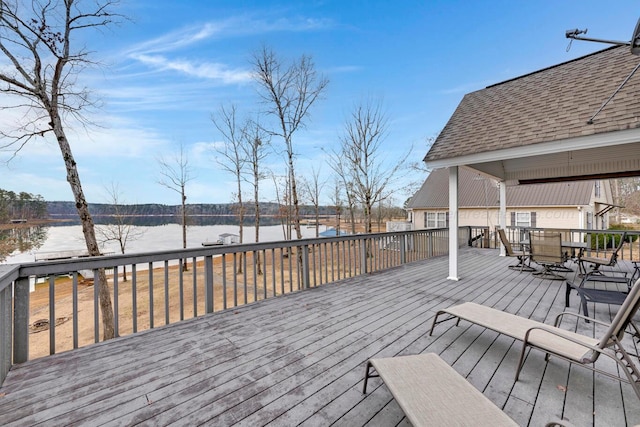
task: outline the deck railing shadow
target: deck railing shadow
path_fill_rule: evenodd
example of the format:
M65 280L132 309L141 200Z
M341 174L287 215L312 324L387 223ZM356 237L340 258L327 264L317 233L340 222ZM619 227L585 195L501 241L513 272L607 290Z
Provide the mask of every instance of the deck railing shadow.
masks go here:
M0 266L0 385L13 364L63 351L72 350L101 340L101 320L98 290L90 276L97 277L101 268L106 271L113 306L116 336L122 336L218 311L360 275L396 267L406 263L446 254L448 250L448 229L443 229L420 230L260 243L215 246L156 252L69 259ZM470 227L460 227L458 237L461 246L471 245L479 233Z

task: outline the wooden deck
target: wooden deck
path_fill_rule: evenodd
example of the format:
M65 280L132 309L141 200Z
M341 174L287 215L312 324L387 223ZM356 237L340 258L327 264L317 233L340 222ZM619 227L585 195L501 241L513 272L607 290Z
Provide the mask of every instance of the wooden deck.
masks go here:
M547 322L564 309L564 283L542 279L505 268L514 259L499 257L496 250L464 249L460 255L460 282L446 280L448 268L446 256L269 300L37 360L13 367L0 391L0 425L151 425L330 426L385 426L408 425L400 409L377 377L371 380L367 396L361 392L366 359L434 351L520 425L542 426L552 418L566 418L576 426L619 426L640 424L640 402L629 386L553 358L546 364L543 353L530 351L519 382L513 381L520 343L468 323L439 325L432 337L427 334L436 309L465 301L474 301ZM608 320L617 307L602 305L588 308L598 317ZM593 330L594 324L572 323L583 334ZM629 336L625 342L637 354L637 347ZM577 310L578 298L573 296L571 310ZM615 364L601 359L600 367Z

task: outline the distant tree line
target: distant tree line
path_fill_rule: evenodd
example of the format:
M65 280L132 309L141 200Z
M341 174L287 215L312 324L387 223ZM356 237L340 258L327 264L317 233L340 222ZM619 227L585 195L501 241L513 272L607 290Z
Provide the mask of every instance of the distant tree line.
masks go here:
M6 223L18 219L42 219L47 218L47 205L42 196L24 192L17 193L13 191L9 191L0 189L0 223Z
M181 214L181 205L145 204L117 205L89 203L89 209L92 215L127 215L146 216L159 215L168 216ZM220 204L186 204L187 215L237 215L237 206L233 203L222 203ZM74 202L68 201L51 201L46 203L46 210L50 216L77 214ZM260 215L275 216L280 215L280 206L276 203L260 202ZM307 216L315 215L315 207L311 206L301 206L300 211L302 215ZM330 206L320 206L320 215L334 215L334 207ZM245 215L250 216L255 215L255 205L245 206Z

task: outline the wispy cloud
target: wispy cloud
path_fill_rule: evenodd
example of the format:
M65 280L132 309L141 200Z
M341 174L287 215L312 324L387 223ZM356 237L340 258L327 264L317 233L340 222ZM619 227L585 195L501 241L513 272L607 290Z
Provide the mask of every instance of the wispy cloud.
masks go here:
M236 37L249 36L278 32L302 32L324 30L335 26L331 20L302 17L288 18L279 17L272 19L266 18L256 19L248 15L243 15L229 18L224 20L209 22L196 26L190 26L173 31L132 46L125 50L124 56L155 71L174 71L187 76L209 79L219 81L224 84L233 84L242 83L250 80L251 76L248 70L231 66L218 62L211 62L197 58L198 53L189 49L213 41ZM171 57L178 52L179 57Z
M146 65L156 69L177 71L190 76L209 79L218 80L226 84L241 83L251 80L251 74L248 70L236 69L232 69L223 64L198 61L191 61L184 59L169 59L160 55L154 55L143 54L139 55L132 55L133 58Z
M221 39L277 32L303 32L329 29L335 26L334 22L328 19L321 19L302 17L286 18L280 17L273 19L265 18L257 19L248 15L243 15L220 20L182 28L143 42L133 46L125 53L130 55L159 53L179 50L189 46L209 40Z
M207 23L203 25L195 27L188 27L170 32L161 36L154 38L132 46L125 51L125 55L135 55L142 52L149 54L173 51L186 47L204 40L210 39L219 34L228 26L223 23Z

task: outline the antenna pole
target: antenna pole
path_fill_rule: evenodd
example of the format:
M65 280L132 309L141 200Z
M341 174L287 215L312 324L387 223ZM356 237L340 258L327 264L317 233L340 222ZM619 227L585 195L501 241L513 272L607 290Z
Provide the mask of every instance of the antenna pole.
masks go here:
M605 107L611 100L623 87L628 81L635 73L640 67L640 62L627 77L614 92L603 104L596 112L587 122L587 124L593 124L594 119Z
M597 39L586 37L581 36L567 32L566 34L566 38L571 38L571 39L588 41L604 43L622 46L623 45L629 46L632 44L629 42L617 41L613 40Z

